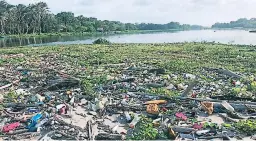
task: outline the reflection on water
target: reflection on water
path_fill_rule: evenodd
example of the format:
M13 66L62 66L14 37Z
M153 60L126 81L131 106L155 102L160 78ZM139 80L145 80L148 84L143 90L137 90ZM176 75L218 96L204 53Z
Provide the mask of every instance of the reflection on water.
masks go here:
M41 44L45 42L49 41L49 39L39 38L3 38L5 39L1 39L0 42L0 47L9 47L18 46L22 46L32 44ZM55 41L53 40L52 40L53 42Z
M104 36L108 41L115 43L162 43L185 42L199 42L204 41L213 42L211 41L218 42L228 44L239 44L256 45L256 33L249 33L248 31L240 30L215 30L217 31L211 30L194 30L190 31L166 32L151 33L137 34L126 34L120 35ZM56 45L80 44L90 44L99 37L92 36L91 37L85 36L59 36L61 37L54 36L49 37L39 38L8 38L0 39L0 47L8 47L25 46L29 45L30 46L42 46L49 45L47 46Z
M48 43L60 42L73 41L86 40L94 37L77 36L53 36L51 37L44 37L40 38L36 37L24 38L6 38L0 39L0 47L15 47L19 46L34 45L40 45Z

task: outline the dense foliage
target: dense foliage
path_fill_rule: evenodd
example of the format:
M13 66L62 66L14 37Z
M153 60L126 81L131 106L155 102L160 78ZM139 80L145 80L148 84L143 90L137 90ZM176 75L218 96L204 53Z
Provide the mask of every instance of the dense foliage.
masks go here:
M97 18L80 16L75 17L73 12L62 12L55 15L50 12L47 4L43 2L33 4L25 5L21 4L17 5L12 5L2 0L0 2L0 34L33 34L38 33L38 34L42 33L69 32L94 32L98 31L103 32L114 31L137 30L155 30L178 29L186 29L197 28L195 29L201 28L201 26L193 25L194 26L186 25L182 25L177 22L171 22L167 24L154 24L150 23L148 24L144 23L140 24L122 23L118 21L98 20Z
M96 40L92 43L95 44L110 44L111 42L106 39L100 38Z
M252 18L248 20L249 19L243 18L241 18L236 21L232 21L229 23L215 23L213 26L212 24L212 28L256 28L256 18Z

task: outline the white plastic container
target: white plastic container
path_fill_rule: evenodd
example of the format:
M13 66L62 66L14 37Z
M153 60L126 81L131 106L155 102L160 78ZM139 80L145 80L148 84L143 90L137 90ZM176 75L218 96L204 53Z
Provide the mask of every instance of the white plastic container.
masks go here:
M234 109L228 102L224 101L223 100L222 105L229 111L234 112L235 110Z
M127 111L124 112L127 122L128 121L132 120L131 119L131 117Z
M130 124L128 125L132 128L134 128L137 123L139 122L140 118L138 115L139 114L135 114L134 118Z

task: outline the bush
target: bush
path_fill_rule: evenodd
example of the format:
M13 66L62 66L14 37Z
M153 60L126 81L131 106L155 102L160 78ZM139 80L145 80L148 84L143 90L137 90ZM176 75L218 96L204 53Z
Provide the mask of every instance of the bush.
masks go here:
M100 38L96 40L92 43L95 44L110 44L111 42L106 39Z

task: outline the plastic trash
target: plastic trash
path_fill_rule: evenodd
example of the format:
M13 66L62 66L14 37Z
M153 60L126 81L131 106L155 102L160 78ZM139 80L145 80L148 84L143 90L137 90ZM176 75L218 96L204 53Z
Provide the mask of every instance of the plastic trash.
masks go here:
M171 90L175 88L176 87L172 84L168 84L170 85L166 87L167 90Z
M147 113L152 114L159 114L159 108L157 104L150 104L148 105L147 106L147 110L146 108Z
M181 113L176 113L175 116L180 119L185 120L183 121L187 120L187 115L186 117L183 113L179 112Z
M50 120L47 118L46 118L41 121L35 126L36 128L40 127L44 124Z
M112 128L112 133L115 133L117 130L119 126L120 125L117 125Z
M130 121L131 119L131 118L130 114L126 111L124 113L127 121Z
M186 134L180 133L179 135L181 139L188 139L195 140L195 138L193 134Z
M18 89L14 92L18 95L26 95L24 96L29 95L31 94L26 90L22 89Z
M0 98L0 103L3 102L4 97L1 93Z
M60 104L56 106L57 110L59 110L64 107L66 107L66 105L64 104Z
M221 103L223 106L224 107L229 111L232 112L236 111L234 109L228 102L224 101Z
M197 134L195 135L201 136L206 134L211 131L209 130L202 130L194 132Z
M87 102L87 100L85 99L81 99L80 103L81 105L85 105Z
M135 128L135 125L139 122L140 118L138 114L135 114L134 118L130 124L129 123L130 128Z
M36 114L36 115L32 117L29 121L29 123L27 127L27 129L31 130L29 131L34 131L34 129L39 120L42 118L42 114Z
M203 124L201 123L195 123L193 126L194 129L199 129L199 130L203 128Z
M191 74L185 74L185 76L184 77L188 79L195 79L197 77L195 75Z
M122 105L128 105L127 100L128 99L123 99L121 102Z
M96 112L98 110L102 110L104 108L104 104L103 101L97 101L96 104Z
M155 126L159 126L161 124L159 123L161 120L161 118L157 118L159 119L152 120L154 121L152 122L154 125Z
M40 110L35 108L28 108L27 112L28 110L28 113L36 113L40 112Z
M174 132L172 128L169 128L168 131L169 134L172 139L176 138L177 134Z
M91 103L92 102L88 101L88 109L94 111L94 112L97 111L96 105Z
M75 100L75 97L72 97L70 101L70 104L73 105Z
M152 100L154 101L148 101L144 103L146 104L164 104L168 102L165 100Z
M201 102L201 105L204 110L210 115L213 113L213 103L211 102Z
M66 94L68 95L72 95L72 91L67 91Z
M35 95L37 99L41 102L43 102L45 99L46 98L38 94L37 94Z
M2 131L5 132L5 133L15 129L20 126L20 123L18 122L16 122L11 124L5 125L2 129Z

